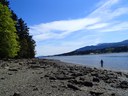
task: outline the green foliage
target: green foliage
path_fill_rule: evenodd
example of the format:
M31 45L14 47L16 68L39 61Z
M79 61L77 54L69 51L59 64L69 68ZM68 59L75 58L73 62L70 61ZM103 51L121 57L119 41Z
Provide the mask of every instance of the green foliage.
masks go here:
M0 3L0 58L11 58L16 56L18 51L19 51L19 45L17 41L18 37L16 33L14 32L16 32L15 23L12 19L11 17L11 13L8 7L3 5Z
M21 48L18 54L18 57L21 58L33 58L35 55L35 41L31 38L33 37L29 35L29 28L28 28L26 23L24 23L24 22L21 18L19 19L18 19L16 27L18 36L19 36L19 40Z
M0 2L3 6L4 5L8 6L9 4L10 3L6 0L0 0Z
M29 28L28 28L26 23L23 23L25 22L21 19L18 19L17 15L12 11L14 10L10 10L9 6L9 2L6 0L0 0L0 58L11 58L15 57L22 58L31 58L35 57L35 41L31 38L33 37L29 35Z

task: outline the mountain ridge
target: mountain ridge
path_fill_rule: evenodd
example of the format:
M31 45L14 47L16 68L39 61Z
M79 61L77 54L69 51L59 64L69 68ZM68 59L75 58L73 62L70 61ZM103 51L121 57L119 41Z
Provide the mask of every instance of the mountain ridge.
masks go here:
M76 51L84 51L92 49L91 50L92 50L105 48L112 47L117 47L125 45L128 45L128 40L124 40L124 41L112 43L103 43L95 45L87 46L77 49ZM94 48L92 48L92 47L93 47Z
M128 52L128 40L124 40L120 42L108 43L101 43L96 45L86 46L75 50L67 53L61 54L60 54L56 56L60 56L63 55L61 56L68 55L78 55L91 54L95 54L106 53L121 52Z

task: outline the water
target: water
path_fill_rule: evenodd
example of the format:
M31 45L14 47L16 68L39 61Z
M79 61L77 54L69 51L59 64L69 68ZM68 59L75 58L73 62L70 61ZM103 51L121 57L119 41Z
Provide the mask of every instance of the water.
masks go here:
M110 53L112 54L108 54L92 55L86 55L70 56L61 56L47 57L49 59L54 59L59 60L70 63L79 64L85 65L87 66L100 68L101 64L100 63L101 58L104 62L104 68L109 69L121 71L121 70L128 71L128 53Z

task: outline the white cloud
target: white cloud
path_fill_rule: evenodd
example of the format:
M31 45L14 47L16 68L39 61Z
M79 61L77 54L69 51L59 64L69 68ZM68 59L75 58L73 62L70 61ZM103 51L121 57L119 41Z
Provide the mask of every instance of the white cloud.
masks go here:
M126 7L118 6L120 7L116 6L116 7L114 6L116 5L122 1L123 0L107 0L107 2L106 2L99 7L88 16L93 18L94 17L100 18L102 21L103 22L109 22L107 21L112 22L113 19L117 19L115 18L125 14L128 14L128 7ZM115 7L115 8L114 9L113 6Z
M107 14L111 15L109 14L111 10L111 7L119 2L119 0L106 0L106 2L101 5L99 5L97 9L89 15L93 17L95 16L99 16L97 17L106 15L109 16ZM100 7L99 8L99 6L100 6Z
M54 45L53 43L53 45L49 43L42 46L43 45L39 45L36 49L36 50L40 50L40 52L36 55L41 56L42 54L42 53L46 55L53 55L63 53L70 52L76 49L80 48L80 46L83 47L86 45L94 44L94 45L100 42L100 38L97 38L100 36L96 35L88 35L90 36L85 36L76 40L65 42L66 41L62 41L60 45L59 43L57 47L57 44Z
M75 33L80 31L83 30L85 31L85 33L92 31L95 32L94 35L98 34L98 35L105 32L111 32L116 31L127 30L128 28L128 22L121 21L120 18L118 21L118 17L128 14L128 7L116 6L114 5L120 4L118 3L122 1L120 0L104 0L107 2L102 3L97 9L92 12L87 16L84 18L68 20L62 20L45 23L37 24L39 25L30 26L30 35L31 33L36 41L36 42L40 41L56 39L62 39L73 33L75 34ZM63 41L64 45L58 46L60 47L49 45L44 46L40 48L39 46L37 49L37 50L41 50L43 48L42 50L46 50L41 53L49 52L48 53L59 53L73 50L73 48L78 48L78 46L80 47L83 45L93 44L94 41L97 41L94 43L99 43L100 39L99 37L94 38L94 40L92 37L93 42L90 43L85 43L85 40L88 42L89 42L87 38L86 40L84 36L84 39L81 39L82 37L79 37L81 40L71 41L72 42L67 41ZM50 52L47 51L49 47L51 51ZM68 45L72 45L72 47L70 46ZM75 43L75 44L73 43L74 41Z
M128 22L122 22L124 23L119 23L112 26L109 26L109 29L108 27L100 30L98 31L102 32L107 32L120 31L128 30Z
M88 30L94 29L98 29L106 27L110 24L106 23L98 23L100 24L95 24L87 27Z
M65 37L74 32L82 30L86 30L86 29L90 30L99 29L99 30L104 28L105 27L109 27L110 24L112 27L112 23L114 22L110 21L110 20L115 18L124 14L127 14L128 12L128 7L122 7L114 9L112 9L112 5L113 6L119 2L121 0L106 0L108 1L103 4L89 15L87 17L79 19L69 20L65 20L55 21L47 23L37 24L39 25L30 26L30 32L33 36L34 34L34 39L37 41L39 41L51 39L60 39ZM114 28L117 26L113 25L114 26L113 30L115 29L115 31L118 30L116 29ZM111 31L112 30L109 30L105 32ZM123 28L119 28L117 29L122 29ZM119 25L118 27L120 27Z
M51 39L56 37L57 38L62 38L73 32L85 29L86 27L92 24L94 24L100 21L100 19L96 18L82 18L84 19L69 20L56 21L48 23L42 24L37 25L33 26L30 27L30 33L33 34L34 34L34 39L38 41L39 40Z

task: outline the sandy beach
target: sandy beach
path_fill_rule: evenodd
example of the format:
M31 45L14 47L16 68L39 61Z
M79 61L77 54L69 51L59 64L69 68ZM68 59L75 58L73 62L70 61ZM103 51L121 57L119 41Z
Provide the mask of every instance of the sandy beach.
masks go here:
M40 59L21 59L15 60L9 59L11 60L0 60L0 96L128 96L128 73L126 72L117 72L109 70L93 68L89 68L89 67L72 64L67 63L56 60Z

